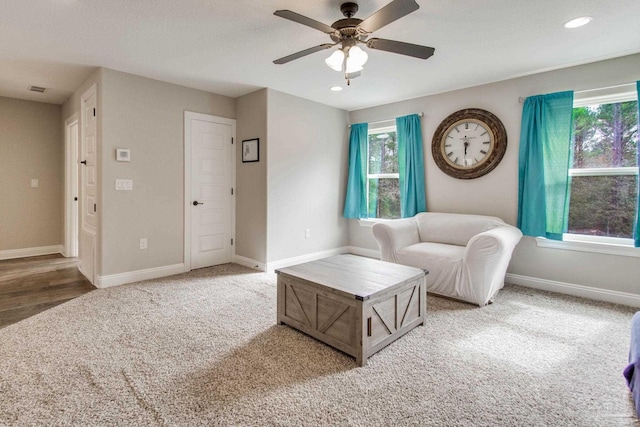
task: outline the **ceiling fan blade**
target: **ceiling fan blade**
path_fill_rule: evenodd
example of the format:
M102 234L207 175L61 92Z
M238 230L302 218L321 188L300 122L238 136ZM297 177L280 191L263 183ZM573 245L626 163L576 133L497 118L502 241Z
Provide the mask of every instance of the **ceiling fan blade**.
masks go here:
M299 14L289 10L275 10L274 15L305 25L323 32L328 34L332 34L336 32L336 29L323 23Z
M425 46L390 40L375 38L367 40L366 44L369 48L405 55L423 59L427 59L433 55L435 51L434 48Z
M300 51L296 53L283 57L273 61L274 64L284 64L294 60L316 52L330 48L336 45L327 43Z
M358 27L368 33L371 33L418 9L419 6L415 0L394 0L367 18L358 25Z

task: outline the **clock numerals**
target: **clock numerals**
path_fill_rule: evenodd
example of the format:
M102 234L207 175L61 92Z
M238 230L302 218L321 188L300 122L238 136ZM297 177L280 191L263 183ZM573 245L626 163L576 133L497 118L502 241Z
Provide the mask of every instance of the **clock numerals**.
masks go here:
M490 141L486 141L484 142L482 143L484 144L490 144Z
M454 153L453 152L449 152L448 154L447 152L447 156L450 157L454 155Z
M481 150L480 149L480 153L483 153L481 154L486 155L487 153L487 151Z
M455 165L456 164L459 164L459 157L456 157L454 160Z

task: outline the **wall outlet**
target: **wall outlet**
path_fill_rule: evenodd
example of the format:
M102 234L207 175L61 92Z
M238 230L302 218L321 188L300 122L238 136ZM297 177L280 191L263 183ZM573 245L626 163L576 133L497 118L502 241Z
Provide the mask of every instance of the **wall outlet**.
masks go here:
M311 237L311 229L305 229L305 238L307 239Z
M142 250L147 249L147 238L141 238L139 244L140 249Z
M37 188L39 185L38 179L31 179L31 187L33 188Z

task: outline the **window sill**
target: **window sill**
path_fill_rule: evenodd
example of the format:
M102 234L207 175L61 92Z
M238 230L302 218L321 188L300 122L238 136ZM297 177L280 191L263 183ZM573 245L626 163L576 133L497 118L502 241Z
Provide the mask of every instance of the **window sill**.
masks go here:
M536 237L536 243L538 247L569 250L575 251L606 254L611 255L634 257L640 257L640 248L636 248L632 246L614 244L589 242L567 241L560 241L548 239L541 237Z
M358 223L361 227L372 228L375 223L393 221L392 219L386 219L372 218L368 218L366 219L360 219L359 218Z

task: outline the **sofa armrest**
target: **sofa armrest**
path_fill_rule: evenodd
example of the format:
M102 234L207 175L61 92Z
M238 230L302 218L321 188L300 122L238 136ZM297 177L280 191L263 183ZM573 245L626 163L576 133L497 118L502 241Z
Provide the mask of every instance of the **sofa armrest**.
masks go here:
M380 248L381 256L381 260L391 262L398 263L397 252L403 248L420 242L417 222L412 218L406 218L395 220L375 223L372 228L373 234Z
M496 292L503 287L505 274L514 249L522 236L521 230L509 225L505 225L478 234L469 241L464 253L462 279L468 282L476 294L480 306L486 305Z

